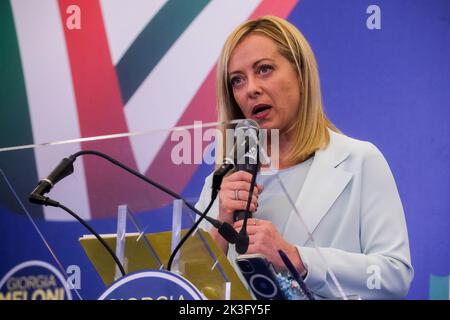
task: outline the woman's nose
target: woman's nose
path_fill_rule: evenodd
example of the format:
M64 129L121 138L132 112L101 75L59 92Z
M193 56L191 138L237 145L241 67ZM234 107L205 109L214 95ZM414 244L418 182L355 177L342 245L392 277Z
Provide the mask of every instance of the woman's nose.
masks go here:
M258 80L254 77L249 77L247 81L247 94L249 98L255 98L261 95L262 91L262 89Z

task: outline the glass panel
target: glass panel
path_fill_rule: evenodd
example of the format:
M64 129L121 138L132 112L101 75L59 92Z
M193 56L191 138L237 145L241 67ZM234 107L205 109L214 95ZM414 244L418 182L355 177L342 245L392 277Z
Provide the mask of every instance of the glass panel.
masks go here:
M205 199L199 199L206 178L215 170L216 151L219 159L226 157L239 159L252 151L250 146L243 153L233 149L234 135L219 136L217 128L233 128L243 121L236 121L226 124L211 123L158 130L47 143L38 145L0 148L0 225L3 240L0 245L2 259L0 274L1 278L21 263L32 260L45 261L54 267L76 287L69 290L72 299L96 299L114 279L117 265L108 253L86 228L61 208L32 204L27 199L39 180L47 177L64 158L75 157L73 172L55 184L45 196L57 201L78 215L103 237L114 252L116 248L118 207L126 205L127 215L123 262L126 272L132 272L144 269L166 267L171 253L171 241L174 196L181 195L188 204L196 205L201 212L206 209ZM200 231L190 236L180 251L179 273L189 280L209 299L235 299L250 298L245 281L235 263L237 255L232 245L228 253L228 261L206 231ZM313 248L322 259L319 247L311 236L307 220L303 216L303 208L296 201L302 186L291 187L289 170L277 170L276 134L272 134L271 167L264 165L256 181L266 187L255 217L259 220L274 219L285 239L299 245ZM182 237L199 217L183 204L182 211ZM335 285L334 297L338 298L345 294L327 262L322 258L324 269ZM174 193L170 196L153 185L152 181ZM262 151L259 160L267 164L268 156ZM215 144L227 146L225 152L219 152ZM207 230L211 229L211 224L204 222L200 225ZM117 166L118 161L130 168L126 170ZM209 214L217 213L217 203ZM267 140L259 143L264 151ZM276 218L268 212L277 212ZM251 142L253 138L249 136L246 140ZM103 154L113 158L107 160Z

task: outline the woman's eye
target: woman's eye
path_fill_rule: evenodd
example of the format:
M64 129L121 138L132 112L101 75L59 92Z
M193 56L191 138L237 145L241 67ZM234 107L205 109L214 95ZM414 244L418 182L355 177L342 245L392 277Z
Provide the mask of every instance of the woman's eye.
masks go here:
M270 73L273 69L274 68L270 65L262 65L258 68L258 72L261 74L265 74Z
M232 86L232 87L236 87L240 85L242 82L242 81L241 77L235 77L231 78L230 82Z

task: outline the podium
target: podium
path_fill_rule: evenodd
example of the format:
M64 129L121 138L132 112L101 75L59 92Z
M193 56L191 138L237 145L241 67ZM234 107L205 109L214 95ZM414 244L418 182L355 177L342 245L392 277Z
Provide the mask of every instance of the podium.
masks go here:
M185 271L181 274L199 289L207 299L214 300L247 300L252 298L223 253L219 253L220 250L206 232L199 230L207 240L218 259L216 266L214 266L215 262L211 258L207 256L207 252L198 253L204 245L199 241L188 242L185 249L183 250L182 267ZM107 287L114 282L115 264L113 260L108 254L96 238L89 235L80 238L80 242L89 258L92 262ZM125 252L129 253L125 255L126 267L126 272L134 272L151 269L159 269L158 263L147 250L143 242L136 241L140 234L128 234L125 239ZM146 234L145 236L149 242L157 244L155 248L163 261L167 261L169 257L168 252L169 247L168 245L171 236L170 232L164 232L153 234ZM116 246L117 239L115 235L106 235L102 238L112 247ZM227 298L227 290L231 290ZM223 270L219 270L219 263Z
M174 261L172 269L174 273L183 277L193 284L208 300L247 300L252 298L246 288L222 251L206 231L198 229L184 244ZM174 200L173 227L172 231L144 234L141 230L135 218L126 206L119 206L118 213L117 234L107 234L101 236L111 248L116 248L116 253L121 261L127 274L147 270L160 270L168 268L166 264L174 247L186 233L187 229L181 230L181 206L178 200ZM95 236L91 235L84 235L78 240L106 286L110 285L121 277L115 262ZM131 220L138 232L126 232L126 220Z
M196 124L165 129L42 143L37 145L11 147L0 149L0 211L4 230L2 248L6 258L2 266L1 274L5 283L11 278L20 278L23 274L35 280L43 278L47 279L42 288L27 287L20 291L21 296L34 297L45 291L48 298L56 296L68 299L96 299L112 284L120 281L121 275L114 261L97 239L87 233L86 229L59 207L37 205L29 203L28 197L38 181L48 176L63 158L88 150L96 150L104 153L183 196L191 204L197 204L206 178L214 169L214 150L212 140L208 140L217 129L224 127L224 123ZM173 201L173 197L150 185L104 159L88 155L79 158L73 165L74 171L56 184L46 195L75 212L92 226L101 235L118 257L127 274L144 270L165 270L170 254L186 231L198 217L185 209L180 201ZM230 251L228 259L212 240L208 234L199 229L184 245L173 263L172 272L186 279L207 299L252 299L252 296L229 261L234 261ZM267 198L267 203L284 203L289 215L298 220L298 233L303 235L306 243L310 233L295 205L281 186L276 175L267 175L267 182L280 184L280 192ZM0 293L5 297L19 296L14 287L0 287ZM14 275L18 266L34 264L29 268ZM63 279L57 286L53 285L53 279ZM44 270L38 266L51 265ZM221 134L217 134L219 147ZM223 137L228 144L228 134Z
M32 280L44 279L39 288L31 286L18 288L3 286L0 291L3 297L31 297L86 300L98 298L107 287L120 279L114 261L100 245L97 239L85 234L89 233L81 224L60 208L33 204L28 201L29 194L40 180L48 176L62 159L81 151L94 150L102 152L185 197L192 204L196 204L205 178L214 168L214 157L202 158L205 143L202 139L204 134L217 128L220 123L195 124L190 126L121 133L60 141L57 137L32 145L0 148L0 213L2 224L2 250L4 259L0 271L0 280L18 279L23 275ZM55 185L46 195L69 208L90 224L98 232L121 259L127 273L143 270L164 270L175 243L198 216L187 216L187 208L179 219L175 233L171 223L174 204L172 197L103 159L91 155L79 157L73 164L74 171ZM251 299L251 296L223 253L215 245L207 233L199 230L184 245L172 268L173 273L188 279L207 299ZM123 229L118 242L116 230L118 205L126 204L142 227L139 231L128 220L128 227ZM195 152L189 160L183 152L177 153L180 148L180 136L190 136L202 154L199 161Z

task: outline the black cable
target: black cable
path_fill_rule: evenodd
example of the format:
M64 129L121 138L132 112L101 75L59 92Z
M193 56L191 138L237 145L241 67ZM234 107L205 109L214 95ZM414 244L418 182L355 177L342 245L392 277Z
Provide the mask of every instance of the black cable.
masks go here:
M203 213L198 210L190 203L180 195L160 184L150 179L144 175L133 169L128 167L117 160L101 152L94 150L83 150L74 154L69 157L75 159L79 156L84 155L96 155L120 167L130 173L168 194L175 198L183 201L186 206L200 216L196 223L185 236L174 251L178 251L182 244L186 241L188 237L195 229L202 220L205 219L218 229L219 233L230 243L235 243L237 237L237 233L231 225L227 223L219 221L206 216L215 199L212 199L206 210ZM168 263L168 269L170 272L170 268L175 255L172 253Z
M80 217L74 212L60 203L58 201L57 206L58 207L64 210L76 219L96 237L107 250L114 260L119 268L122 275L123 276L127 275L123 267L118 258L114 252L99 234L88 224Z
M178 244L174 250L173 251L169 259L167 266L167 270L171 272L171 267L175 256L182 246L187 240L192 233L196 230L198 226L203 220L206 216L213 204L215 199L212 199L206 209L202 215L196 222L188 231L183 238Z
M146 176L131 168L130 168L117 160L101 152L94 150L83 150L73 154L72 157L78 158L81 155L95 155L100 157L118 166L132 174L149 183L168 194L177 199L185 200L179 195L173 191L158 183L146 177ZM188 205L188 203L185 204Z
M150 184L164 192L170 195L176 199L182 200L184 204L198 215L201 216L204 214L198 210L190 203L180 195L171 190L164 186L150 179L144 175L133 169L128 167L117 160L101 152L93 150L83 150L71 155L76 158L81 155L95 155L105 159L110 162L120 167L130 173ZM214 226L219 229L222 225L219 221L206 217L204 218ZM234 243L234 241L227 241Z
M224 177L229 171L233 169L234 165L233 163L229 162L225 159L223 164L213 172L211 199L210 202L205 210L201 216L196 222L190 229L177 246L172 253L169 259L167 267L170 272L173 261L175 256L185 242L203 220L206 216L213 204L220 190L222 181Z

